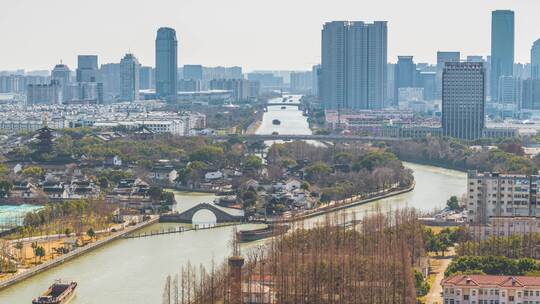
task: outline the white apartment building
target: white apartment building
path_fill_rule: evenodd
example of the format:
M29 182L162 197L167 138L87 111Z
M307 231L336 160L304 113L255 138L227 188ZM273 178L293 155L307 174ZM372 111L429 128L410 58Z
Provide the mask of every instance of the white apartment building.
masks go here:
M495 217L514 217L533 216L540 215L540 210L537 205L538 197L537 191L538 175L514 175L494 173L479 173L471 170L468 174L467 208L468 214L468 221L471 223L487 223L490 218Z
M522 175L491 173L479 173L475 171L468 172L467 210L468 222L473 234L482 238L493 236L503 236L511 235L516 233L521 234L529 232L538 232L538 228L540 224L539 216L540 216L539 194L537 192L539 175Z
M540 304L540 277L528 276L506 276L484 275L457 275L446 278L442 281L444 304Z

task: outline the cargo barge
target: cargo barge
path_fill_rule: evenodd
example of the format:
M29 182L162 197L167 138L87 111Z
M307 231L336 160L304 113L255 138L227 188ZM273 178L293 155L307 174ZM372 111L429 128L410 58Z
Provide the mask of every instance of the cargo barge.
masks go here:
M259 240L279 235L286 233L289 229L289 225L269 225L264 228L246 231L242 231L238 232L238 242L250 242Z
M66 304L70 302L74 298L75 294L75 290L77 286L77 282L65 283L61 283L59 280L49 287L49 289L45 293L32 301L32 304Z

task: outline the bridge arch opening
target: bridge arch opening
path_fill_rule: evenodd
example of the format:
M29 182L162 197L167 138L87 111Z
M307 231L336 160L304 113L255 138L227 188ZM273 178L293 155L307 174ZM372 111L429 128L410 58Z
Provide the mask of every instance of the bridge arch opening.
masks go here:
M192 219L192 223L194 226L205 227L211 227L216 225L217 223L217 217L214 212L208 209L200 209L202 210L198 210L193 216Z

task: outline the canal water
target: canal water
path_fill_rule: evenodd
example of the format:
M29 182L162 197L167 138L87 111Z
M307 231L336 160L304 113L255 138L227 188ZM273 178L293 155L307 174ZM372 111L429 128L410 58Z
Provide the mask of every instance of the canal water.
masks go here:
M73 280L78 281L77 296L73 303L78 304L126 303L137 304L160 303L166 275L178 273L182 265L192 264L210 266L213 261L220 264L230 253L230 241L234 228L227 227L209 230L190 231L180 234L173 234L137 239L124 239L113 242L103 247L4 290L0 292L0 303L18 304L30 303L31 299L47 289L55 279ZM407 163L406 166L412 169L417 183L416 187L412 192L349 209L361 216L379 206L384 210L391 208L414 207L426 211L444 207L446 200L453 195L460 196L466 192L466 174L456 171L440 168ZM300 112L280 107L276 110L265 113L265 119L281 118L283 128L304 133L307 122ZM184 210L201 202L212 202L215 197L209 194L187 193L175 192L178 203L177 210ZM260 132L273 132L274 126L263 123ZM146 230L158 230L175 224L156 224ZM244 225L239 229L251 229L255 225ZM258 244L247 244L242 247L246 249ZM309 219L315 221L322 218Z
M269 135L275 132L281 135L309 135L313 133L309 127L307 119L298 108L300 101L301 95L286 95L281 98L276 98L268 101L267 112L264 113L261 125L257 130L255 134L265 135ZM274 124L274 120L277 120L281 123L278 125ZM287 105L270 105L272 104L289 104Z

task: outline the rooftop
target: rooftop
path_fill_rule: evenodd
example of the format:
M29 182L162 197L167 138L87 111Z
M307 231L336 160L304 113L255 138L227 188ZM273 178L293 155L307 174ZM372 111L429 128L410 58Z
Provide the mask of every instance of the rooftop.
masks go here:
M441 285L451 285L461 287L488 287L486 286L495 287L533 287L537 288L540 287L540 277L530 276L508 276L486 275L456 275L448 278L442 281Z

